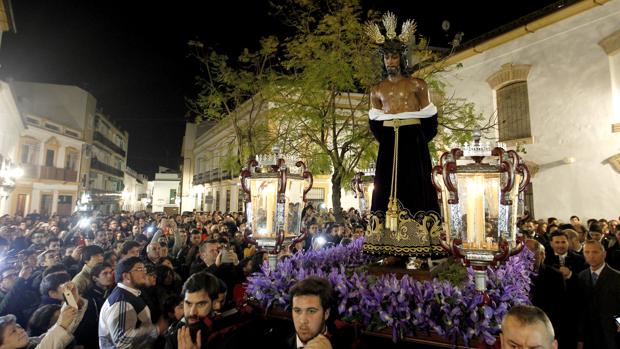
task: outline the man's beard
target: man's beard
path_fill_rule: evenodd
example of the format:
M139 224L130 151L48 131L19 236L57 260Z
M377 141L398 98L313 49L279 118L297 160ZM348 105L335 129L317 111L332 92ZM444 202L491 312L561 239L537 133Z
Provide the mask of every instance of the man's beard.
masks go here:
M186 322L189 327L200 327L200 324L202 324L204 319L198 316L189 316L191 317L186 317Z
M390 76L395 76L400 75L401 72L400 67L386 67L387 73Z

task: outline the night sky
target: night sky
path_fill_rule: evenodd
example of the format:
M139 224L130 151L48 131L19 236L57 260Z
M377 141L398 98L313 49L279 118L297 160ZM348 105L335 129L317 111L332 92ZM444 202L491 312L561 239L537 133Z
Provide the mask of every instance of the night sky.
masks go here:
M219 52L234 57L245 47L256 50L260 36L282 33L284 29L269 13L270 7L265 0L241 1L180 1L170 2L136 1L13 0L13 11L18 33L4 33L0 50L0 79L76 85L94 94L100 108L129 132L128 166L152 178L159 165L178 169L187 110L184 98L195 95L194 77L198 72L198 65L188 54L187 41L199 39ZM392 10L401 18L414 18L418 23L418 32L431 38L431 45L441 46L457 32L464 32L465 42L549 4L554 1L489 2L485 1L429 1L363 0L364 7L381 11ZM447 36L440 28L444 20L450 21L451 27Z

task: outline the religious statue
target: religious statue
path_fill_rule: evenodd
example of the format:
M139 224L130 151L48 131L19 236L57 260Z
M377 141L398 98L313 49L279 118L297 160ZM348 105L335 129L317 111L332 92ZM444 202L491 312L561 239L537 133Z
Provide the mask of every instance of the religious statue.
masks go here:
M431 158L429 153L428 144L436 135L438 126L437 109L431 101L426 81L411 76L407 63L407 49L415 30L415 23L411 20L404 21L400 35L396 35L396 16L388 12L383 18L383 24L386 30L386 37L382 33L377 24L369 23L366 28L367 34L379 48L383 63L384 79L372 88L370 98L372 107L369 113L370 128L379 145L371 209L374 219L370 223L367 251L393 255L423 256L427 257L442 253L438 238L440 224L437 194L431 182Z

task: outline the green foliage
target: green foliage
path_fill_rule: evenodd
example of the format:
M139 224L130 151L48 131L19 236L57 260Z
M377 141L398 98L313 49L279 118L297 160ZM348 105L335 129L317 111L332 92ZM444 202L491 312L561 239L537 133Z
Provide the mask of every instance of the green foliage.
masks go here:
M362 13L359 1L355 0L325 1L289 1L276 9L282 13L287 13L287 23L297 29L296 33L285 44L285 58L282 65L286 73L280 83L280 94L273 112L279 123L285 125L288 131L280 139L284 146L307 159L309 167L316 173L332 173L333 204L336 213L340 213L340 186L351 178L354 172L362 163L367 165L376 155L376 146L368 128L367 113L369 104L368 89L377 78L379 69L372 62L373 54L364 35L361 21Z
M211 121L228 123L234 130L233 142L221 145L227 148L229 156L224 159L224 166L232 170L238 170L250 155L267 152L271 147L277 136L271 133L274 129L270 126L270 122L265 116L265 111L271 98L272 85L276 83L279 75L276 70L278 52L280 45L276 37L262 38L260 49L256 52L250 52L247 48L241 53L234 65L229 64L229 58L210 49L206 49L200 41L190 41L189 46L194 49L192 55L200 62L202 74L196 75L196 84L201 90L195 99L187 100L191 112L195 117L196 122ZM236 162L234 167L231 162Z
M468 275L467 271L460 262L456 261L452 258L451 258L446 262L446 266L438 273L437 278L443 281L448 281L454 285L463 285L467 281Z
M378 146L368 128L369 88L381 80L382 64L378 54L365 35L362 22L376 19L379 14L372 12L363 15L360 0L283 0L274 5L274 14L294 30L293 35L282 42L274 37L262 39L260 48L256 53L245 49L232 66L227 57L205 48L202 43L194 41L189 44L196 50L194 55L202 64L202 73L195 80L202 92L189 103L198 120L212 120L231 123L235 130L235 152L224 166L239 166L251 155L268 152L272 145L278 145L283 153L296 154L304 159L314 174L331 174L334 211L339 217L341 185L348 183L356 170L374 165ZM411 44L410 62L418 69L414 75L425 79L433 92L433 101L438 106L440 127L436 138L430 146L432 155L470 139L470 130L490 128L493 124L481 125L483 117L476 112L473 104L445 95L446 86L440 77L445 70L440 63L442 58L437 52L430 49L426 40L420 37Z

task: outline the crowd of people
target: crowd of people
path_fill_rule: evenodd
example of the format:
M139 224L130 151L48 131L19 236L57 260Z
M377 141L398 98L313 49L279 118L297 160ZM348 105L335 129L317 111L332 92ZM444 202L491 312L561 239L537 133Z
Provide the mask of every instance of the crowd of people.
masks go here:
M2 216L0 222L0 348L38 347L43 348L127 348L132 347L187 348L214 343L212 347L240 347L239 336L228 335L254 319L251 307L245 305L245 285L248 275L260 271L269 256L252 240L243 213L191 212L167 216L162 213L128 212L105 216L95 212L89 215L57 216L46 217L35 213L24 217ZM359 214L354 210L347 211L344 224L337 224L331 210L320 210L308 205L302 216L310 237L282 251L277 258L284 258L300 249L321 248L336 244L345 244L363 235L364 227ZM69 306L69 298L74 298L76 307Z
M0 222L0 348L189 348L212 347L232 348L252 345L252 339L273 330L256 322L262 315L245 303L245 286L248 276L261 270L269 255L256 246L242 213L190 212L168 216L161 213L123 213L105 216L98 214L63 217L32 214L25 217L2 216ZM528 239L526 244L536 255L536 272L532 278L531 300L548 315L561 348L573 348L580 344L585 348L617 348L615 316L620 315L620 273L614 270L620 266L620 228L616 220L591 220L585 223L572 216L569 223L563 224L554 218L542 221L524 218L520 223L520 232ZM309 279L291 290L291 308L295 333L281 336L281 348L325 347L331 298L329 282ZM354 209L344 212L344 223L337 223L333 211L307 205L302 214L303 229L308 235L281 252L278 258L284 258L299 250L317 249L338 244L346 244L364 235L366 218Z
M572 216L566 224L553 217L543 220L524 219L521 223L521 232L527 238L526 245L535 254L535 268L532 279L530 296L532 303L544 310L553 325L559 348L606 348L611 349L620 348L620 242L620 227L617 220L593 219L583 222L576 216Z

